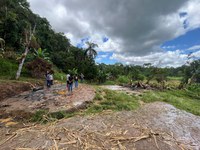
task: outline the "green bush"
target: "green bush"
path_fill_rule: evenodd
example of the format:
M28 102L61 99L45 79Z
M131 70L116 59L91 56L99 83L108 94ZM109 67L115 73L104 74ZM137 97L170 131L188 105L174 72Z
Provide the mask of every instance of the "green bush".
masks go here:
M120 84L125 84L129 83L130 80L129 79L127 76L119 76L117 80Z
M12 77L10 78L14 77L18 68L18 65L16 64L12 61L0 58L0 65L1 71L0 72L0 76L5 76L9 78Z
M187 89L191 91L200 93L200 84L196 83L197 84L188 85Z
M61 81L66 82L66 74L64 73L55 71L54 75L54 79L57 80Z

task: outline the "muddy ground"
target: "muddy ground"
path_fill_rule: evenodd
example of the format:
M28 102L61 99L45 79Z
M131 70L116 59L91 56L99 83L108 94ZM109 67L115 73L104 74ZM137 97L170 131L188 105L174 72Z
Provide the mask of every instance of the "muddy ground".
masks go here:
M88 116L78 116L67 119L63 119L58 121L43 125L35 124L25 124L21 127L17 127L17 124L12 126L5 126L6 123L12 122L8 118L0 121L3 121L0 128L0 149L4 150L15 149L60 149L79 150L85 149L94 150L98 149L129 150L185 150L189 149L196 150L200 150L200 117L191 114L184 111L179 110L168 104L160 102L154 102L156 103L145 104L135 111L128 111L116 112L106 111L99 114ZM82 100L82 96L89 94L86 89L82 94L78 95L77 103ZM77 97L77 93L74 93L74 98ZM67 99L63 99L64 102L67 103Z
M32 85L30 83L24 82L1 82L0 85L0 102L4 99L14 96L28 90L30 90Z
M65 111L75 107L77 107L85 102L89 102L92 101L95 95L95 92L93 88L84 84L80 84L78 88L74 88L73 93L74 94L69 95L65 84L56 84L58 85L54 85L49 89L46 88L35 91L30 90L17 95L7 99L2 100L0 104L0 112L9 113L10 113L21 110L22 111L33 113L41 109L46 110L50 112Z

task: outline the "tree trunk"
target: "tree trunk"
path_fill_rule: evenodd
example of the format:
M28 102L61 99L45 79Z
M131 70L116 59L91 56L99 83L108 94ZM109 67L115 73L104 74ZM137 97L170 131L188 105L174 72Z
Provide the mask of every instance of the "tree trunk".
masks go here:
M22 57L23 57L19 65L18 70L16 74L16 80L18 80L21 74L21 71L26 57L28 53L29 49L30 48L26 47L25 52Z
M21 74L22 67L23 67L25 59L29 51L29 46L31 42L32 38L33 35L35 31L36 25L35 25L33 29L33 30L32 32L30 28L29 40L27 42L24 54L23 53L22 59L19 65L18 70L16 74L16 80L18 80Z

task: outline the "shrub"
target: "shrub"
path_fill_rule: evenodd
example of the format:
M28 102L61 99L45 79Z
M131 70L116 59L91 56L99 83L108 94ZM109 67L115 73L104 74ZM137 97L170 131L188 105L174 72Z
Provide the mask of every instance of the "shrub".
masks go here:
M17 64L16 64L13 62L6 59L4 59L0 58L0 69L1 67L0 76L14 77L17 69L18 68Z
M117 80L120 84L127 84L129 82L129 78L126 76L119 76Z

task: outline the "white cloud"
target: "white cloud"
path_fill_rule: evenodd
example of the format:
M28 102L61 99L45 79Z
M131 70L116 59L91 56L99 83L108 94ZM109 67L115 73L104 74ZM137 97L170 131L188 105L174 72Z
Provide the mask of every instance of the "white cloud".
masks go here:
M177 47L174 45L169 46L171 45L167 46L163 46L162 49L173 49Z
M98 61L99 62L103 60L101 59L104 59L108 57L109 56L108 52L107 54L98 55L96 59L96 61Z
M191 47L187 50L199 50L200 49L200 45L195 45Z
M182 51L178 50L174 51L162 52L151 53L150 55L144 56L128 56L124 57L123 55L114 54L109 58L112 59L119 60L126 64L129 64L142 65L146 63L150 63L155 66L162 67L168 66L171 67L177 67L182 65L186 63L187 59L187 54L182 54Z
M200 58L200 51L196 51L198 52L194 52L192 55L195 57Z
M171 56L171 52L163 52L160 46L164 42L172 39L184 34L188 31L198 27L200 27L199 19L200 13L199 9L200 7L200 0L156 0L148 0L144 1L138 0L69 0L65 1L61 0L50 0L46 1L34 0L28 0L33 11L48 19L55 30L59 32L64 32L71 41L74 46L83 38L89 36L91 41L97 43L99 46L96 51L113 52L113 58L115 58L126 63L141 63L144 61L157 62L156 56L163 56L163 64L168 65L167 62L171 65L177 66L182 63L184 63L181 57ZM105 43L102 41L102 37L106 35L110 39ZM183 17L178 16L181 12L185 12L188 14ZM183 24L186 19L188 23L188 27L185 29ZM166 56L169 56L167 60Z
M108 57L108 54L104 54L106 55L100 55L101 58L104 58Z
M190 30L200 27L199 17L200 15L200 10L199 12L200 4L200 0L189 0L180 10L180 11L185 12L187 12L187 14L185 18L186 19L188 20L189 24L189 30Z

